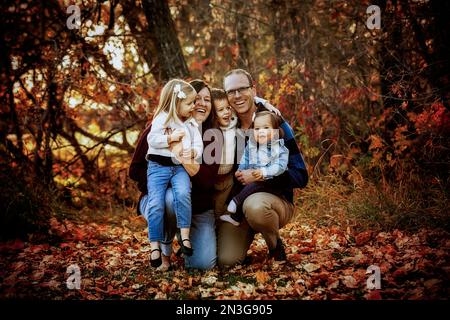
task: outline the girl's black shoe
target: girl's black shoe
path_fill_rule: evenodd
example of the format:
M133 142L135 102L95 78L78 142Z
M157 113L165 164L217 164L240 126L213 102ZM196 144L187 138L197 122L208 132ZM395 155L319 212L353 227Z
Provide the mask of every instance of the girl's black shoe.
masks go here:
M192 256L193 254L193 249L184 245L185 240L190 242L190 239L181 239L181 233L179 232L177 232L177 240L180 246L180 251L187 256Z
M157 268L162 264L161 251L161 249L157 248L159 249L155 249L151 250L150 257L150 262L152 267ZM151 255L154 251L158 251L159 253L159 257L155 259L152 259Z

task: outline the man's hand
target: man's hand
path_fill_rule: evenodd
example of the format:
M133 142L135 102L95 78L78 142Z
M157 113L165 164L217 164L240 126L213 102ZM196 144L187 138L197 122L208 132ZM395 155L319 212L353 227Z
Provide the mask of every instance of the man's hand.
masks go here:
M253 182L257 181L259 180L255 178L253 174L254 170L250 169L246 170L238 171L235 173L235 175L238 181L242 183L243 185L247 185Z
M275 107L267 101L264 103L264 107L269 111L274 113L279 116L281 116L281 112Z

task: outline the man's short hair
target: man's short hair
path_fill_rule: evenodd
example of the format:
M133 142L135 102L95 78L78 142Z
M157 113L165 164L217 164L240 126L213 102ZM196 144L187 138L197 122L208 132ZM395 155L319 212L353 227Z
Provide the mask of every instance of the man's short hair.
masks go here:
M219 100L223 100L223 99L227 100L227 95L225 91L225 90L217 88L212 88L211 91L211 97L213 101L213 102Z
M223 85L225 88L225 81L226 77L227 77L233 74L242 74L246 76L249 82L249 85L252 86L254 85L254 81L253 78L249 72L243 69L233 69L226 73L223 80Z

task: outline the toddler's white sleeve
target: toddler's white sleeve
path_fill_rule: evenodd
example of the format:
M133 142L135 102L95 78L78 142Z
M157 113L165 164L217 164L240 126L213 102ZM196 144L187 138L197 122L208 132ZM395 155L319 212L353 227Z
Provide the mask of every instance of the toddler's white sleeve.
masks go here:
M166 119L166 115L162 114L159 114L158 116L153 119L152 124L151 130L148 135L147 138L148 145L153 148L157 149L168 148L169 144L168 143L168 137L164 132L166 128L164 125L164 123Z

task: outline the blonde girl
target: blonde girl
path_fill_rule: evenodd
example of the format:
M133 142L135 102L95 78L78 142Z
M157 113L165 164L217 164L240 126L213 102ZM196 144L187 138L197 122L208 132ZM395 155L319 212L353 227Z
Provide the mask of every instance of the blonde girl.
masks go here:
M189 175L178 160L180 159L196 161L201 157L203 150L202 138L196 121L192 118L192 114L196 92L190 84L180 79L172 79L164 87L161 92L159 104L155 112L150 132L147 137L148 147L146 158L148 162L147 179L149 194L149 200L144 212L148 222L148 231L151 248L151 265L156 268L162 264L160 242L164 240L164 228L165 196L169 183L172 187L174 200L174 205L179 231L177 235L181 250L184 254L190 256L193 252L189 237L192 213L191 204L191 191ZM172 154L171 145L182 143L182 151L178 154Z

